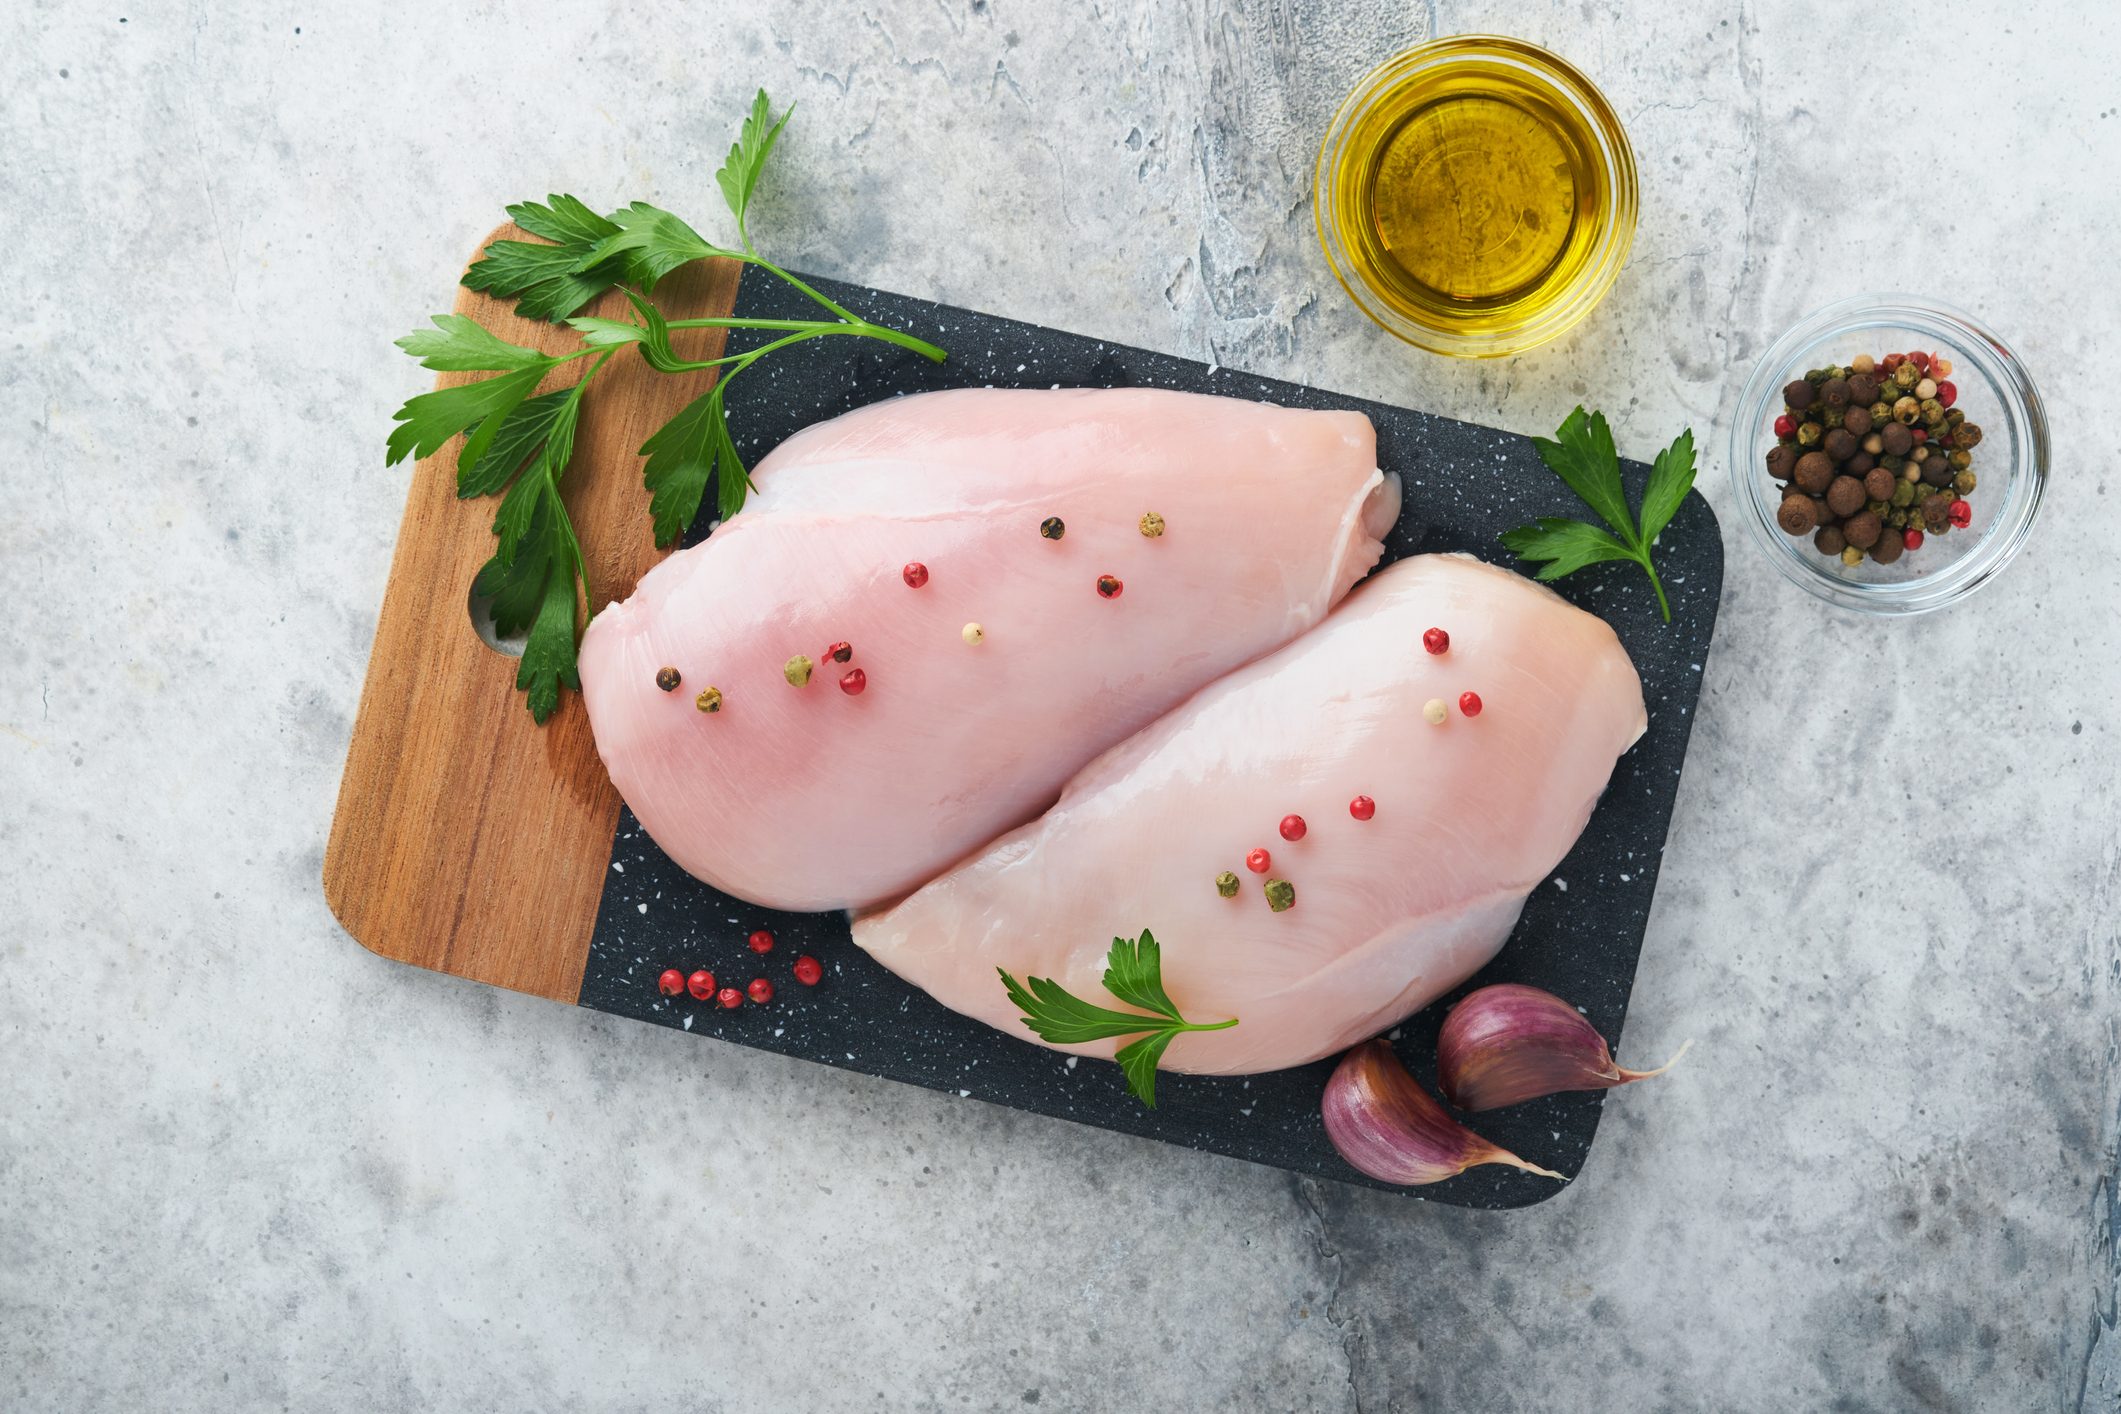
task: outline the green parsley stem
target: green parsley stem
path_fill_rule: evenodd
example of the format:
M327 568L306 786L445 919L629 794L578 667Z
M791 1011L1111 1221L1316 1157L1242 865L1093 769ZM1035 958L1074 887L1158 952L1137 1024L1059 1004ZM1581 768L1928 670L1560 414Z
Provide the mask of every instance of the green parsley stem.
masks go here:
M1649 548L1645 546L1641 553L1641 563L1649 577L1661 609L1664 622L1670 623L1672 617L1666 594L1651 559Z

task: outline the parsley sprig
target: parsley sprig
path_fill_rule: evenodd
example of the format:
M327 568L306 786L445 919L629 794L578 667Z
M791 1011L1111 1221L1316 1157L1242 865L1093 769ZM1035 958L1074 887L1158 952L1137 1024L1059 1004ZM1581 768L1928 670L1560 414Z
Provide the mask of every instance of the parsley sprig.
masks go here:
M1628 505L1612 433L1602 413L1587 413L1580 405L1561 425L1554 440L1534 438L1541 460L1611 527L1612 533L1580 520L1549 516L1500 536L1502 543L1527 562L1544 563L1536 578L1551 581L1596 563L1623 560L1636 562L1649 577L1665 622L1672 620L1669 604L1652 560L1652 546L1685 499L1695 480L1695 452L1690 428L1656 457L1644 492L1639 519Z
M640 201L603 216L570 194L509 206L508 216L537 240L491 242L462 278L467 287L515 300L519 316L566 325L580 335L581 347L553 356L503 340L464 315L441 315L397 344L431 370L490 372L493 377L412 397L394 416L385 464L428 457L459 434L458 497L501 497L495 519L496 553L477 574L475 592L490 598L495 629L506 637L529 630L516 684L540 724L557 708L561 687L577 689L578 623L587 592L583 555L561 495L583 396L599 372L629 345L652 368L667 375L717 369L716 385L683 408L640 447L657 545L671 545L693 524L711 482L718 514L725 519L741 509L753 484L727 424L724 397L730 381L770 353L820 337L847 336L880 339L940 363L946 352L912 335L864 320L757 252L748 231L748 213L764 167L790 114L773 121L767 93L760 90L715 180L737 225L738 247L717 246L670 212ZM668 319L650 299L658 282L686 264L711 257L758 267L805 294L832 317L818 320ZM686 359L672 345L673 332L701 328L760 330L780 335L752 349L707 360ZM583 306L614 287L622 292L636 315L631 321L578 315ZM539 394L538 386L562 364L592 359L574 386Z
M1057 1044L1072 1044L1141 1033L1140 1038L1119 1049L1114 1058L1123 1070L1129 1091L1148 1107L1154 1108L1156 1069L1161 1057L1175 1037L1186 1032L1224 1030L1238 1025L1237 1019L1208 1023L1187 1022L1165 991L1161 981L1160 947L1146 928L1136 940L1114 938L1102 984L1119 1001L1154 1014L1125 1013L1080 1000L1051 979L1034 977L1021 984L1005 970L997 969L1012 1003L1024 1012L1023 1023L1043 1040Z

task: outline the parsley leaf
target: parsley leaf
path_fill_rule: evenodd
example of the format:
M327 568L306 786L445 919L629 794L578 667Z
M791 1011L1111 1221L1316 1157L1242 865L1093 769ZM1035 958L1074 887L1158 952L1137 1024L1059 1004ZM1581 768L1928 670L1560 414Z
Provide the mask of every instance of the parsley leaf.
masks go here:
M1543 564L1536 577L1549 582L1596 563L1627 559L1638 564L1649 577L1665 622L1671 622L1670 607L1652 559L1652 546L1685 499L1695 479L1695 455L1691 428L1658 455L1645 490L1639 524L1627 501L1611 431L1602 413L1589 413L1580 406L1564 421L1553 440L1534 439L1543 462L1606 522L1612 533L1589 523L1560 517L1545 517L1501 535L1501 542L1526 562Z
M1655 459L1645 490L1641 515L1641 535L1645 547L1653 543L1679 509L1695 480L1695 455L1693 437L1690 427Z
M699 258L736 254L708 243L680 218L647 202L636 202L612 214L611 219L618 229L592 246L574 266L578 273L598 268L615 257L623 259L627 280L650 293L657 281L672 270Z
M462 278L467 287L518 300L516 312L523 317L553 322L564 319L626 276L625 262L615 259L588 270L578 268L583 257L598 243L619 232L619 227L570 194L549 195L545 203L523 202L507 207L509 218L525 230L555 244L549 245L504 240L491 243Z
M1162 1055L1177 1034L1226 1029L1238 1025L1237 1018L1213 1023L1186 1022L1163 988L1160 972L1160 947L1146 928L1137 940L1114 938L1103 983L1116 999L1148 1009L1153 1015L1123 1012L1079 1000L1051 979L1032 977L1022 984L1005 970L997 969L1011 1002L1024 1013L1023 1023L1043 1040L1063 1046L1147 1032L1115 1053L1130 1092L1149 1108L1154 1108L1156 1071Z
M561 389L522 401L506 413L482 455L475 459L460 453L458 472L458 497L464 500L498 493L507 488L532 452L544 445L562 409L574 397L571 389Z
M411 455L417 460L430 456L451 437L498 412L504 414L528 396L554 361L541 358L537 364L516 369L494 378L411 397L393 416L399 425L392 430L387 441L386 465L393 465Z
M509 370L549 364L550 360L538 351L500 339L468 316L447 314L431 316L436 330L417 330L396 341L398 347L421 361L422 366L439 371L476 371Z
M557 707L560 687L579 690L576 625L578 608L576 589L578 566L560 562L565 557L556 555L546 574L540 604L525 645L515 686L526 693L528 707L537 723L543 724Z
M736 222L740 237L747 251L752 248L746 225L747 208L767 158L793 111L793 103L777 122L769 125L770 105L766 91L762 87L756 95L750 112L729 152L724 164L716 173L716 181Z
M713 426L723 420L721 384L695 399L655 433L638 450L645 459L644 483L650 494L656 544L663 547L675 542L692 522L714 470L718 448Z

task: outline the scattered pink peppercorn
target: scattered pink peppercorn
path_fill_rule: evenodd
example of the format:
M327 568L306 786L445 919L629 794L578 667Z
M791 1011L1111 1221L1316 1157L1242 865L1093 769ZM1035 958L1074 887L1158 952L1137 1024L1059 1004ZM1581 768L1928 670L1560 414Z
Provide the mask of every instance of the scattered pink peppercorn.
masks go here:
M1366 795L1358 795L1350 802L1349 811L1352 817L1359 821L1368 821L1374 817L1376 807L1374 800Z
M1936 397L1940 405L1948 409L1955 404L1957 396L1957 389L1954 382L1947 380L1941 380L1937 382Z
M1097 594L1106 599L1116 599L1123 593L1124 585L1120 579L1110 574L1098 576L1096 583Z
M929 573L925 565L918 562L913 562L905 565L902 571L903 580L910 588L919 589L928 582Z
M1468 691L1461 694L1458 703L1461 713L1468 718L1478 717L1483 709L1483 701L1476 692Z
M1931 363L1930 354L1918 351L1908 354L1908 361L1913 362L1918 369L1926 373L1929 369Z
M1906 361L1906 355L1899 353L1888 353L1881 361L1881 366L1885 372L1889 374L1897 370L1898 366Z
M1910 429L1910 435L1914 444L1919 445L1926 443L1929 435L1927 429L1917 427Z
M1917 528L1908 528L1903 535L1904 548L1909 551L1919 550L1924 542L1925 538L1924 532Z
M743 1004L744 994L735 987L723 987L717 993L717 1001L722 1008L733 1010L738 1008Z
M1271 865L1271 856L1265 848L1253 848L1246 856L1246 865L1249 870L1256 873L1265 873Z
M1775 419L1773 432L1777 438L1794 438L1796 434L1796 425L1794 420L1789 414L1781 414Z
M676 996L685 990L686 984L685 974L674 968L663 970L658 980L659 991L666 996Z
M1430 655L1442 655L1448 651L1450 644L1449 634L1441 628L1432 627L1424 631L1422 638L1424 648Z
M804 955L798 957L792 969L796 978L803 986L816 986L822 980L822 966L813 956Z
M853 650L850 643L843 641L830 644L822 656L831 661L843 664L851 660Z
M839 680L840 689L849 696L860 695L866 688L866 672L862 669L856 668L843 675Z
M1279 824L1279 833L1284 840L1294 842L1303 839L1307 832L1307 824L1300 815L1291 814L1284 817Z
M756 977L748 984L746 991L753 1002L762 1005L770 1003L774 995L774 989L770 980L764 977Z
M695 1000L705 1001L713 997L716 991L716 980L711 972L702 969L693 972L686 981L686 989Z
M775 938L771 931L764 929L758 929L749 934L747 941L749 948L756 953L763 954L770 952L775 944Z
M1947 508L1947 516L1950 523L1954 528L1963 529L1970 525L1972 517L1972 509L1969 502L1963 499L1954 499Z

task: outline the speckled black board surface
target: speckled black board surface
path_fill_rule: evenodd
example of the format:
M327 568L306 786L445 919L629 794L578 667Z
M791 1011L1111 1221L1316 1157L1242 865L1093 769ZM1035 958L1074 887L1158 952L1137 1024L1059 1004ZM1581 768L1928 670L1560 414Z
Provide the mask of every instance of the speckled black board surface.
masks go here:
M579 1001L585 1006L939 1090L1341 1181L1369 1184L1329 1147L1318 1105L1332 1062L1249 1078L1162 1075L1154 1112L1130 1099L1114 1064L1062 1056L955 1014L887 972L852 943L845 916L780 914L738 901L683 874L623 811ZM1506 563L1497 535L1540 514L1584 515L1524 437L901 296L816 279L813 283L850 309L942 344L952 357L939 367L872 340L824 339L773 356L730 385L729 420L751 463L801 427L892 395L957 386L1157 386L1368 414L1377 428L1380 465L1404 478L1404 509L1384 557L1461 550ZM1642 676L1650 714L1647 734L1623 759L1577 847L1532 895L1508 945L1470 985L1509 980L1542 986L1578 1004L1618 1050L1720 594L1723 555L1715 515L1696 493L1675 517L1658 552L1674 622L1662 624L1646 580L1632 565L1596 566L1559 583L1562 594L1613 623ZM1586 1160L1605 1096L1574 1093L1476 1117L1477 1131L1532 1161L1573 1176ZM1489 1165L1442 1184L1402 1191L1427 1200L1489 1209L1532 1205L1561 1190L1558 1182ZM657 975L668 967L711 969L725 986L764 974L778 989L772 1005L729 1010L657 993ZM809 302L777 282L746 275L736 313L751 318L813 318ZM1395 1034L1400 1052L1423 1082L1433 1082L1436 1032L1451 998L1413 1017ZM790 971L799 953L816 955L827 969L820 987L802 988ZM747 950L745 936L759 926L773 930L779 946L763 959ZM1625 464L1631 497L1639 495L1646 467ZM1626 1055L1638 1067L1664 1058Z

